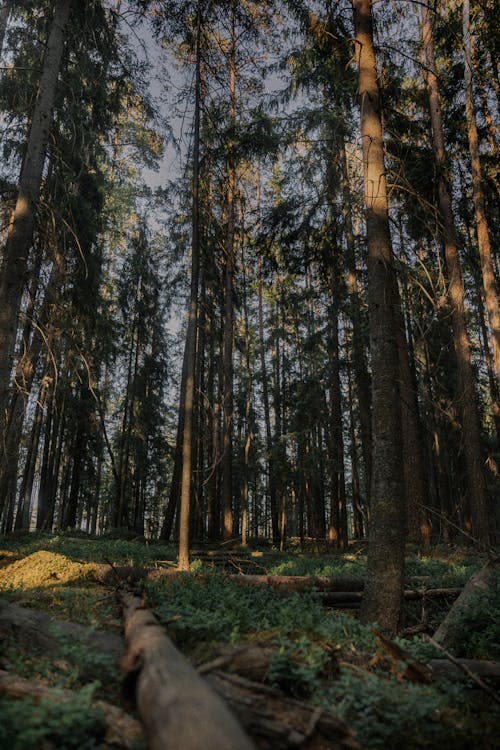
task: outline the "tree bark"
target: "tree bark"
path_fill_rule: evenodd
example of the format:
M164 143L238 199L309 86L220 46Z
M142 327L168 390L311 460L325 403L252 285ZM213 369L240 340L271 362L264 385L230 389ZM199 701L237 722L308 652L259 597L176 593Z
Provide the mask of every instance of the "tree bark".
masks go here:
M358 398L358 404L364 474L365 502L369 505L372 467L371 468L372 453L371 400L371 381L366 361L365 344L362 328L362 302L358 286L358 276L356 266L356 253L351 204L352 198L349 188L349 174L345 142L340 154L341 165L344 220L344 230L346 238L346 247L345 258L349 299L349 314L351 319L353 332L352 337L353 364L355 385Z
M137 704L145 727L150 750L205 750L210 747L219 750L250 750L254 747L226 706L203 681L196 671L174 646L159 623L139 598L123 593L121 599L124 613L126 653L122 661L122 668L125 674L135 677Z
M361 750L359 745L345 722L320 709L303 702L286 697L279 690L249 680L234 674L216 672L206 677L208 683L223 698L238 717L242 725L254 739L257 746L263 750L291 750L295 748L299 750Z
M190 297L188 323L186 338L186 386L184 408L184 424L182 444L182 464L179 531L179 570L189 570L189 530L192 486L193 430L196 366L196 347L198 316L198 292L200 268L200 230L199 197L200 111L201 81L201 10L198 4L197 19L195 101L192 193L192 244Z
M358 66L358 93L360 98L368 254L368 290L372 379L372 486L370 502L371 510L368 563L368 578L362 613L364 621L377 621L381 627L393 632L398 628L401 608L404 555L404 490L402 484L401 424L399 386L399 357L396 330L397 288L389 227L381 109L374 48L370 0L353 0L356 47Z
M234 277L235 206L236 171L232 145L230 147L228 161L227 218L227 230L225 250L225 285L223 355L224 370L223 393L223 445L222 468L223 540L231 539L233 535L233 518L232 503L233 499L232 476L232 469L233 393L233 357L234 311L233 293ZM236 89L236 54L235 13L234 2L230 4L230 23L231 31L229 61L230 84L229 89L229 122L231 128L235 126Z
M424 507L427 503L428 490L424 466L422 446L422 433L418 402L416 379L412 370L404 316L400 306L398 306L396 317L396 332L398 347L401 396L401 417L402 423L401 430L403 441L403 470L406 505L406 527L408 538L412 541L422 541L425 545L430 545L430 527ZM401 249L403 246L402 229L400 226L401 236Z

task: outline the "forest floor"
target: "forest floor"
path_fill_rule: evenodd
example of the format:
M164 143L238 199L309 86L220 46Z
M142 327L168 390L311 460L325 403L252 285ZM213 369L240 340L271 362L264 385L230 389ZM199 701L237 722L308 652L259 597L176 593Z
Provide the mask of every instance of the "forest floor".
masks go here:
M407 590L446 590L443 595L408 600L405 605L405 634L391 641L359 622L356 596L334 608L313 589L286 592L269 585L241 585L234 575L364 577L367 547L359 542L344 553L301 552L297 547L281 554L267 547L247 549L203 548L194 552L190 573L175 575L162 574L176 566L174 547L129 540L35 534L0 538L0 746L9 750L70 749L89 750L111 746L148 747L141 736L120 742L107 733L99 700L118 706L137 718L130 695L126 695L115 655L56 629L48 634L58 647L43 642L34 631L29 636L9 626L7 612L11 604L122 637L122 613L116 593L119 576L128 575L128 585L139 591L182 653L204 674L221 667L267 686L274 694L321 709L347 722L361 748L412 749L423 748L490 750L500 745L499 682L483 680L483 688L466 673L445 677L429 673L425 666L433 659L470 659L500 661L500 575L489 589L476 595L472 605L455 621L447 639L446 653L429 640L457 597L450 590L461 588L486 560L470 551L447 547L409 554L406 562ZM68 690L64 707L53 695L27 697L2 686L2 674L8 684L17 676L24 684ZM345 747L306 739L296 747L319 748ZM271 741L254 736L257 747L274 747ZM232 659L236 653L253 655L247 659ZM141 570L161 572L144 577ZM107 564L112 576L101 575ZM117 566L130 566L127 575Z

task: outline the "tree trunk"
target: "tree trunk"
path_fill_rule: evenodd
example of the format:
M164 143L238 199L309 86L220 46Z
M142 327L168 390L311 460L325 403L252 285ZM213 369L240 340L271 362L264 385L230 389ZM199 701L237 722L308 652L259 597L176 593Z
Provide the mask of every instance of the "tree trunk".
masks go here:
M10 16L12 3L11 0L3 0L0 7L0 56L1 56L3 49L9 18Z
M330 395L330 406L328 438L331 481L331 508L328 535L329 541L341 550L347 548L348 540L346 498L344 460L344 447L342 417L342 398L340 376L339 347L339 311L338 307L339 291L339 280L338 267L331 272L329 337ZM338 255L338 249L332 262L337 266L339 262Z
M242 514L241 537L242 545L246 546L248 540L249 524L250 457L254 440L253 427L252 400L253 389L251 365L251 349L247 297L247 287L246 264L244 254L242 262L243 270L243 306L245 341L245 363L247 382L247 387L245 403L245 426L246 432L244 449L243 454L243 465L244 469L242 503Z
M116 663L123 653L123 640L119 635L103 632L74 623L58 619L42 611L26 608L0 599L0 634L2 642L11 640L25 648L39 651L51 658L67 657L67 645L72 642L89 651L91 655L106 655L107 659L98 661L90 659L83 664L83 679L92 680L98 678L116 678Z
M473 100L473 71L471 55L469 0L463 0L463 28L464 50L464 79L465 87L467 127L472 179L473 197L475 209L477 238L481 265L484 294L491 333L497 379L500 385L500 316L499 295L492 262L492 257L483 187L483 179L480 160L478 135Z
M470 54L479 95L481 100L481 106L483 115L488 132L488 140L491 153L496 160L497 166L494 179L496 188L498 193L500 189L499 181L500 163L500 150L498 142L498 128L492 117L488 96L484 84L484 80L481 74L480 68L475 49L475 41L473 36L470 36Z
M251 750L254 746L224 703L203 681L196 671L174 646L157 620L140 599L123 593L121 599L124 613L126 646L126 653L122 663L123 672L135 677L137 705L143 721L151 750L205 750L210 747L219 750Z
M184 424L182 444L182 465L179 528L179 554L178 565L180 570L189 570L189 532L191 501L193 445L193 427L196 367L196 348L198 317L198 292L200 268L200 232L199 197L200 113L201 79L201 31L202 27L200 6L198 4L196 39L196 68L193 157L192 200L192 243L190 296L188 322L186 337L186 385L184 407Z
M64 35L72 0L56 0L53 19L48 39L37 97L32 117L31 126L19 181L16 204L10 219L6 244L0 271L0 419L3 423L7 405L9 385L13 362L16 337L22 297L27 279L28 261L35 224L37 205L43 175L43 171L60 66L64 45ZM0 423L0 435L4 426Z
M400 305L396 311L396 333L399 356L400 386L401 392L401 414L402 424L401 429L403 441L403 470L406 504L407 533L410 540L415 542L422 541L425 545L430 545L430 528L425 510L428 492L423 459L421 425L418 402L416 377L412 371L409 348L407 338L405 321ZM401 250L403 246L402 228L400 225L401 239Z
M265 352L264 327L263 300L262 263L260 254L258 260L258 311L259 333L259 348L262 383L262 394L264 410L264 417L266 440L266 446L268 473L268 484L272 531L272 538L275 543L279 543L279 530L278 513L276 499L276 488L275 465L273 450L273 443L271 427L269 395L269 388ZM259 188L258 203L260 198L260 182Z
M498 563L488 562L470 578L437 630L433 637L441 646L455 648L454 638L460 639L462 631L460 627L458 631L454 630L454 625L459 621L461 616L477 604L477 598L478 594L489 592L493 587L498 576L499 568Z
M464 289L449 185L446 170L446 154L440 101L431 27L428 7L424 5L422 9L422 34L426 63L426 77L429 99L434 155L438 177L439 210L442 229L448 286L448 290L454 346L460 380L458 398L461 406L462 420L462 438L467 469L469 489L469 501L472 512L473 535L480 546L488 546L492 540L491 517L489 513L481 445L480 423L474 374L471 361L471 348L467 330L464 303Z
M354 378L358 401L359 418L361 431L361 443L364 471L365 502L369 505L369 500L371 481L372 440L371 417L371 382L366 360L365 345L362 327L361 311L362 303L359 292L357 276L355 242L351 205L352 198L349 188L349 176L345 142L340 154L341 164L344 219L344 229L346 240L345 260L347 276L347 286L349 297L349 314L351 319L353 331L352 339Z
M355 429L354 412L352 401L351 373L348 369L348 393L349 415L350 445L351 478L353 519L353 535L356 540L363 539L365 535L366 516L361 499L358 465L358 460Z
M227 219L227 230L225 250L225 292L224 315L224 351L223 355L224 371L223 416L223 456L222 465L223 539L227 540L233 537L232 484L232 454L233 406L233 352L234 318L233 286L234 282L235 202L236 173L233 150L231 146L228 158ZM229 116L230 126L234 128L235 122L236 90L236 54L235 14L234 1L230 7L230 20L231 32L229 57L230 77L229 100Z
M368 578L362 613L365 621L377 621L381 627L395 632L400 619L404 557L404 491L402 483L401 424L399 385L399 357L397 341L396 318L398 301L396 292L397 288L389 227L380 98L374 49L370 0L353 0L356 47L358 66L358 93L360 98L368 252L368 290L371 362L372 366L372 488L370 502L371 510L368 563Z

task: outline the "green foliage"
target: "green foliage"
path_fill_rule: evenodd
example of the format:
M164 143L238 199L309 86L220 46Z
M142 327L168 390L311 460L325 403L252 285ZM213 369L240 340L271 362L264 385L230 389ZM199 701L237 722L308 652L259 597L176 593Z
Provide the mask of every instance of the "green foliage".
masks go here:
M443 555L445 559L438 559L434 556L412 556L406 560L405 570L406 576L430 576L433 582L437 584L445 577L447 581L447 585L452 586L459 586L464 585L474 572L481 567L484 562L481 558L459 556L455 560L451 559L449 551L447 555Z
M234 642L264 632L271 633L271 637L289 639L306 636L327 640L335 645L342 644L348 646L355 640L359 647L371 651L375 645L375 639L370 628L342 612L326 612L319 601L311 595L294 593L285 597L267 587L257 587L241 585L218 574L209 573L202 576L183 575L170 582L160 581L146 584L148 599L160 619L165 622L181 643L188 643L203 640L226 640Z
M299 557L292 556L278 563L272 564L267 568L266 572L270 575L313 575L324 576L357 575L361 576L365 574L366 570L366 557L360 558L352 556L339 556L332 559Z
M268 681L273 685L298 698L307 698L320 684L321 678L324 677L330 663L330 652L321 644L317 644L303 636L295 640L284 638L278 640L279 649L271 660L267 677Z
M423 686L410 683L402 684L395 679L382 677L359 670L353 673L345 672L322 694L317 693L317 702L321 705L347 721L356 730L361 746L375 750L380 747L389 750L417 750L433 747L452 747L456 750L485 750L495 746L499 714L493 708L479 721L475 721L474 710L466 689L449 686L442 690L435 686Z
M287 635L297 630L314 630L315 625L323 619L324 613L320 605L310 597L296 594L284 599L268 588L257 588L240 585L220 575L208 573L202 577L182 576L170 583L158 582L146 584L148 598L161 620L166 621L180 615L180 619L168 625L182 641L199 640L238 640L240 635L262 631L277 630Z
M177 553L173 546L161 544L146 544L126 539L104 538L90 541L88 537L80 539L69 538L62 534L53 536L44 534L24 534L22 535L13 535L3 539L1 545L3 549L14 550L24 557L40 550L45 550L64 555L76 561L85 562L105 563L109 561L117 565L143 566L160 559L175 560Z
M95 674L106 675L106 679L114 678L118 681L120 677L119 669L113 656L105 652L98 652L62 633L58 633L57 635L61 648L63 658L75 666L77 679L83 673L89 671Z
M0 697L0 746L14 750L40 750L40 748L56 747L60 750L91 750L104 747L105 724L102 712L91 704L96 685L90 684L81 689L70 701L63 703L49 699L44 699L38 705L30 700L18 701Z
M427 686L411 684L388 675L381 662L374 671L368 665L380 647L371 627L363 625L356 616L336 610L326 611L313 595L293 593L287 597L269 587L244 586L206 567L201 560L193 560L190 573L145 583L146 598L179 646L186 651L207 650L213 641L268 644L277 649L268 666L267 681L294 697L307 700L344 718L354 728L363 747L390 750L442 747L481 750L494 746L498 712L467 686L444 681ZM116 666L107 655L90 653L83 645L60 634L60 654L55 662L8 642L3 643L0 655L9 670L26 678L43 677L49 685L78 690L90 675L107 674L102 686L95 683L55 712L54 706L4 700L0 702L0 745L18 750L55 746L59 748L95 748L103 746L102 722L86 697L89 691L115 703L119 682ZM22 600L55 612L60 616L99 628L118 625L119 615L114 599L103 596L102 589L83 576L68 575L77 563L106 562L147 567L159 559L174 559L175 552L172 547L118 538L98 539L32 534L4 539L4 557L20 570L24 562L27 576L39 558L48 561L46 568L38 567L48 583L23 587ZM453 625L457 656L499 658L500 632L495 616L500 604L499 580L491 592L480 595L461 620ZM365 554L328 555L312 558L291 552L280 558L248 558L270 574L335 575L365 575ZM429 576L424 585L463 583L484 561L443 550L432 556L413 556L407 560L406 575ZM423 663L441 654L421 639L399 638L396 642L415 660ZM56 560L59 578L49 578ZM402 680L404 662L395 671ZM15 564L18 555L26 558Z

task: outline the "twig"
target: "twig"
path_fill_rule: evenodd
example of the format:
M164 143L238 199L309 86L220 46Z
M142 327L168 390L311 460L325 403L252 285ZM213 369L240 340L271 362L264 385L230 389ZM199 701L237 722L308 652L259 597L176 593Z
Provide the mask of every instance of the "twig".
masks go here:
M119 583L119 585L123 584L123 579L119 574L115 566L108 558L104 558L106 563L109 565L112 571L116 577Z
M228 656L220 656L210 661L200 665L198 668L198 672L201 676L209 673L215 670L223 669L231 663L233 659L233 655Z
M442 646L429 635L427 634L423 634L424 639L426 640L436 648L443 653L446 658L462 671L476 684L493 699L496 703L500 705L500 697L480 678L459 660L454 657L449 651Z

